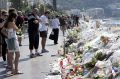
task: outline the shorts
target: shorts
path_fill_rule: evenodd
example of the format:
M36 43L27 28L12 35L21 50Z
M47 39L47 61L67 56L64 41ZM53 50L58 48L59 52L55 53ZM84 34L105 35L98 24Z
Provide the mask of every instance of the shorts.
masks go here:
M19 46L18 40L14 38L10 38L12 39L8 39L6 40L7 46L7 48L9 52L19 52L20 51Z
M47 38L47 31L40 31L40 37L44 37Z

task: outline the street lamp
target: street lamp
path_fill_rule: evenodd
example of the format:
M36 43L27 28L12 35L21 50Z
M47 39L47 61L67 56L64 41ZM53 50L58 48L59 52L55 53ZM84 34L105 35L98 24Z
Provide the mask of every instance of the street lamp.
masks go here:
M55 0L53 0L53 6L54 10L57 10L56 4L57 6L57 1Z
M44 9L44 13L46 9L46 7L45 9L46 1L47 0L43 0L44 2L44 7L43 5Z

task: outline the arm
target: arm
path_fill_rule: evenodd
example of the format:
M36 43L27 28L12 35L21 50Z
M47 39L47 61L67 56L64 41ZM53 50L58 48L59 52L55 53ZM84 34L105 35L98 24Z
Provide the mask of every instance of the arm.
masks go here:
M15 29L13 30L19 31L19 29L18 28L14 22L10 22L9 24L11 28Z
M49 21L46 17L45 21L45 25L48 26L49 25Z
M40 23L39 22L39 16L35 15L34 18L33 22L36 24Z
M4 24L5 23L0 23L0 28L2 28Z
M49 25L48 20L46 17L40 17L40 22L46 25L47 27Z
M0 20L0 28L2 28L4 24L4 22L1 18Z
M29 15L28 17L28 21L29 23L33 23L38 24L39 23L38 19L37 21L33 15Z
M58 20L58 24L60 27L60 22L58 18L57 22Z

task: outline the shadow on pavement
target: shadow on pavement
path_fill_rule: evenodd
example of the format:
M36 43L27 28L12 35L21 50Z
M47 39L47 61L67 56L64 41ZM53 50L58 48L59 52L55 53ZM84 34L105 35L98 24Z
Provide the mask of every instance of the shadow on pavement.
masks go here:
M5 64L4 66L3 62L0 62L0 68L5 68Z
M7 77L15 76L12 74L8 74L6 70L4 70L0 72L0 79L9 78ZM16 74L16 75L20 75L21 74ZM22 74L24 73L20 73Z
M53 46L55 44L48 44L45 46Z
M6 78L6 71L4 70L5 71L1 71L0 74L0 79L2 79Z
M20 47L25 46L30 46L28 45L24 45L24 44Z
M29 58L23 58L25 59L20 59L19 62L27 61L31 59Z

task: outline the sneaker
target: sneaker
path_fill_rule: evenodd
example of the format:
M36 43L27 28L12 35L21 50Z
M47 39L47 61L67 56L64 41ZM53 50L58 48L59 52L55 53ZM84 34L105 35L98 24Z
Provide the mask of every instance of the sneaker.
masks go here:
M42 49L41 53L43 53L50 52L48 50L44 49Z
M35 53L35 56L44 56L39 53Z
M22 44L19 44L19 46L22 46Z
M30 58L34 58L36 56L34 54L30 54Z
M54 45L57 45L59 43L54 43Z

